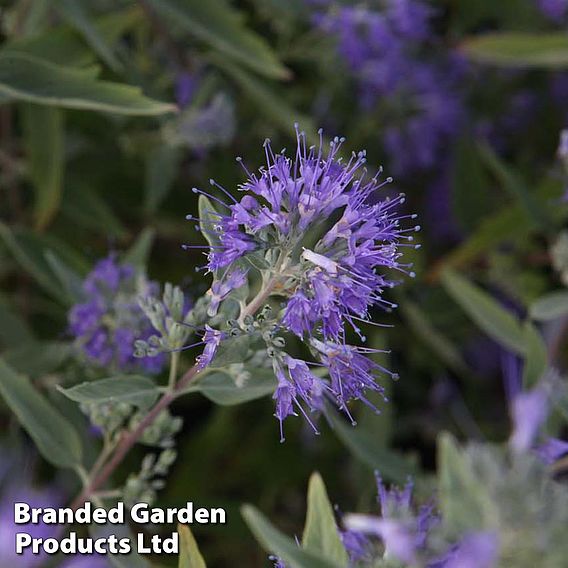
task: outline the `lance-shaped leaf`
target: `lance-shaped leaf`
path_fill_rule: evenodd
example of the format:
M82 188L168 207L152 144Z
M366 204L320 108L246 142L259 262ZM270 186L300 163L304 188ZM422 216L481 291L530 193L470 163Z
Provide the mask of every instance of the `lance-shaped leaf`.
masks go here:
M80 66L92 65L97 59L96 54L90 47L72 27L67 25L63 25L55 27L50 27L40 33L16 38L4 44L0 52L21 52L63 65ZM127 9L110 13L95 19L93 25L96 31L106 44L111 46L127 31L140 24L142 16L140 11L136 6Z
M205 2L201 0L146 0L148 4L161 16L167 19L171 24L188 32L221 53L229 59L242 64L266 76L277 78L286 78L289 73L263 38L244 25L242 15L225 0L209 0Z
M181 524L177 526L180 539L180 554L178 568L206 568L206 564L200 552L196 541L189 527Z
M374 470L380 471L381 475L387 480L404 484L408 478L416 473L416 467L396 452L385 448L379 436L375 438L368 432L355 428L343 420L334 409L328 406L326 415L331 425L338 437L357 459Z
M291 568L346 568L347 565L322 558L317 554L299 547L295 542L273 526L267 518L255 508L249 505L245 505L241 510L243 516L247 524L259 542L267 552L275 554L285 562Z
M26 377L17 373L0 358L0 393L6 403L16 416L23 427L34 441L39 451L45 459L57 467L72 468L81 463L82 453L81 441L73 427L32 385Z
M483 529L488 521L498 522L498 517L491 499L482 481L476 478L465 454L460 450L452 436L448 434L441 434L438 443L439 499L443 522L452 534L458 535L465 531Z
M155 230L151 228L146 228L141 233L131 247L125 253L122 259L124 263L131 264L140 268L146 268L154 241L155 235Z
M446 290L476 324L487 334L499 343L519 354L523 354L525 349L524 334L520 323L517 318L502 307L491 296L459 274L447 268L442 275L442 282Z
M323 480L318 473L313 473L310 479L308 490L308 497L306 521L302 539L303 548L317 554L321 557L344 565L348 564L348 557L339 535L332 506L329 500Z
M107 42L105 38L99 31L92 21L83 4L74 0L51 0L52 3L66 20L84 37L86 41L91 47L112 70L119 71L121 66L114 53L111 47Z
M79 403L127 403L142 408L148 408L155 402L159 394L156 384L149 377L134 375L121 375L95 381L85 382L68 389L60 388L61 392L70 399Z
M63 186L64 158L64 117L62 109L33 104L24 104L22 108L24 131L24 139L29 168L29 174L35 188L36 195L35 204L35 220L36 228L42 230L49 224L59 209Z
M0 54L0 95L4 95L12 99L46 105L130 115L158 115L175 111L176 107L171 104L154 100L143 95L139 88L123 84L98 80L92 68L86 70L66 67L26 54L13 52Z
M523 385L525 389L533 387L544 374L547 368L548 360L547 348L542 336L536 327L530 321L524 322L523 331L525 342L525 356L523 372Z
M226 373L221 371L209 373L193 385L183 392L185 393L196 392L200 392L214 403L225 406L230 406L244 403L272 394L275 390L277 385L273 371L268 369L256 369L244 367L244 371L250 373L250 377L241 385L237 385L232 377Z
M551 320L568 315L568 291L559 291L557 292L553 292L542 297L535 301L530 307L529 313L532 319L539 321L546 321Z
M467 40L461 46L463 52L470 58L477 61L507 67L539 67L559 69L568 67L568 36L564 31L560 32L536 34L532 33L500 32L481 35Z

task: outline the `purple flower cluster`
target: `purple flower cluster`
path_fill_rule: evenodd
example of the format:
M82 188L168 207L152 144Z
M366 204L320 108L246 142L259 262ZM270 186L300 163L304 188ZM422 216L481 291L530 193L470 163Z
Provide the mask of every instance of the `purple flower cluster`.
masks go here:
M436 40L431 23L434 10L426 3L415 0L388 0L380 12L364 6L334 6L325 13L318 13L315 19L318 27L336 38L339 53L356 79L360 95L360 105L368 111L380 103L386 123L383 133L383 144L394 172L398 176L407 175L418 170L429 169L438 164L450 140L459 132L465 113L459 86L465 72L465 62L460 56L451 53L433 58L426 56L435 48Z
M134 341L141 339L147 339L156 332L139 306L138 298L156 294L159 286L137 273L133 266L119 263L115 255L111 255L99 261L88 275L83 284L84 301L75 305L70 311L68 317L70 332L75 339L76 344L88 361L100 367L130 372L138 370L154 373L161 371L166 361L164 353L153 357L134 358Z
M568 0L537 0L537 6L543 15L550 20L556 23L565 23L566 16L568 15Z
M367 559L372 548L370 537L378 537L382 540L385 550L385 556L393 557L407 564L414 564L417 559L417 553L425 548L430 530L439 522L439 518L434 512L433 506L429 505L423 506L415 516L411 503L413 484L409 481L404 489L392 488L388 491L380 478L377 474L378 498L382 516L376 517L367 515L351 514L346 516L344 520L348 529L342 539L353 564Z
M346 334L351 329L364 341L359 322L370 322L370 308L376 306L389 310L396 306L383 297L384 291L397 284L387 273L400 272L413 276L409 266L400 262L404 246L419 247L412 242L419 227L405 227L403 221L416 216L399 213L405 196L379 198L375 192L392 180L378 181L378 175L366 178L364 151L354 155L345 163L340 156L343 139L334 138L326 152L320 130L320 145L308 147L304 133L297 132L297 147L293 160L283 152L275 155L268 140L265 144L267 164L255 174L248 172L248 180L239 188L245 195L237 202L226 190L217 186L233 200L225 212L212 212L214 227L208 228L217 243L209 249L207 267L211 272L224 273L212 288L213 314L217 311L219 301L243 283L243 270L236 264L249 255L262 255L271 266L265 273L268 288L266 298L272 294L286 298L285 306L276 324L279 329L293 333L308 344L318 363L328 368L330 380L323 380L312 373L307 363L281 352L274 355L273 362L278 384L274 397L276 401L276 415L280 423L298 409L307 417L303 404L313 411L321 409L324 395L334 399L339 407L348 414L347 402L352 399L365 400L366 389L383 392L374 379L378 373L393 374L366 357L375 350L347 344ZM204 339L209 353L199 363L208 361L221 337L209 330Z

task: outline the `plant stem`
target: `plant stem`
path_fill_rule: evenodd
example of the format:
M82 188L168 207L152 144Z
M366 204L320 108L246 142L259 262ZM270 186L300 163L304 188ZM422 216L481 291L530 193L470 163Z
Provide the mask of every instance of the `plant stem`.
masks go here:
M174 391L177 377L177 372L180 355L180 351L174 351L171 355L171 361L169 374L168 387L168 391Z
M130 450L137 442L144 432L154 421L184 390L195 378L199 372L197 366L191 367L176 384L177 369L179 360L179 352L174 352L172 356L169 379L169 388L145 416L133 431L124 432L107 462L107 455L102 455L104 448L92 471L84 488L70 506L74 509L80 507L86 500L93 499L94 495L108 480L115 470L122 462ZM273 291L281 276L277 271L266 283L259 292L244 309L241 314L241 318L255 313L267 299ZM282 263L277 263L278 268Z
M177 397L180 392L197 376L199 370L196 366L192 366L182 377L173 390L166 393L152 408L135 429L128 433L125 433L118 443L112 456L105 465L101 468L100 472L93 477L71 505L73 509L80 507L83 503L91 498L94 492L104 485L115 470L122 462L132 447L134 446L148 426L150 426L162 411L168 407Z

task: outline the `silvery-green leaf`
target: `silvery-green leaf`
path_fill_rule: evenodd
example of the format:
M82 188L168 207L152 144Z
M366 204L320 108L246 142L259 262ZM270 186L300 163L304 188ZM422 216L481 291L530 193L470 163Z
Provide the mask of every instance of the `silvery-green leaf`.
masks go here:
M308 490L307 515L302 540L302 547L316 554L322 558L337 562L343 565L347 565L348 557L339 535L332 506L329 500L324 483L319 473L313 473L310 479Z
M155 402L159 395L159 391L154 381L148 377L135 375L120 375L95 381L85 382L68 389L60 388L61 392L70 399L80 403L94 403L98 404L113 403L127 403L142 408L148 408Z
M247 524L257 539L267 552L275 554L285 562L291 568L346 568L347 564L321 558L319 555L307 550L300 548L295 542L273 526L267 518L255 508L249 505L245 505L241 510L243 516Z
M568 291L556 291L541 297L532 304L529 311L531 318L538 321L546 321L551 320L568 315Z
M541 334L531 322L527 320L523 327L525 342L525 349L523 375L523 385L525 389L532 388L544 374L547 368L548 362L548 354L546 345Z
M196 541L189 527L185 525L178 525L178 530L180 541L180 554L178 568L206 568L206 564L200 552Z
M0 392L5 402L17 417L22 426L34 441L39 451L45 459L57 467L70 468L80 465L82 457L82 449L80 439L73 427L32 385L26 377L21 375L0 359Z
M525 349L524 334L520 323L517 318L502 307L491 296L462 276L450 269L446 269L442 275L442 282L446 290L450 295L462 308L473 321L488 335L499 343L519 354L523 354Z
M416 473L416 468L406 459L394 451L384 447L380 439L372 437L369 432L359 430L343 420L334 409L328 408L326 415L337 436L360 461L374 470L378 470L385 479L404 484L408 478Z
M276 388L276 380L273 372L269 369L247 369L245 366L245 371L250 372L250 377L245 381L243 385L237 385L232 377L226 373L221 371L208 373L194 385L183 392L200 392L212 401L220 405L234 405L243 403L260 398L273 393Z

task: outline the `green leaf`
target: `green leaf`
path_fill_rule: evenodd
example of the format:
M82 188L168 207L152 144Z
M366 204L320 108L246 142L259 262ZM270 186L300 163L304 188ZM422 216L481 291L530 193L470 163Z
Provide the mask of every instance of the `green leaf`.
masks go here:
M347 564L342 564L321 558L318 555L306 550L300 549L295 542L273 526L267 518L255 508L249 505L244 505L241 510L244 519L256 538L267 552L275 554L280 558L291 568L346 568Z
M109 204L106 199L82 180L77 179L77 175L70 174L66 176L66 180L61 207L62 216L85 229L93 230L106 237L122 239L128 236L128 231Z
M103 524L91 523L88 527L88 531L92 538L97 539L101 538L107 540L112 535L119 539L125 538L135 544L136 542L136 536L127 524L118 524L107 522ZM108 553L105 557L113 568L156 568L154 564L148 561L138 553L135 546L133 546L131 552L127 554L116 554Z
M449 294L478 326L482 330L494 340L519 354L524 354L525 344L523 330L517 318L500 306L498 302L481 289L470 282L465 278L452 270L446 269L442 275L442 283Z
M557 291L544 296L535 301L530 307L529 313L532 319L539 321L547 321L568 315L568 291Z
M0 392L6 403L18 418L23 427L34 441L39 451L45 459L56 467L73 468L81 463L82 449L79 436L68 421L54 409L52 405L33 387L27 378L17 373L0 358Z
M1 53L16 52L28 54L60 64L81 67L96 63L96 55L75 30L68 26L59 26L51 27L40 33L11 40L3 46ZM141 24L141 11L135 7L120 11L115 11L94 20L94 26L97 32L107 45L111 46L127 31Z
M463 52L470 58L476 61L507 67L541 67L555 69L560 69L568 67L568 36L565 31L536 34L532 33L502 32L485 34L466 40L461 47Z
M362 431L344 421L335 411L329 407L326 415L331 425L338 437L357 459L374 470L378 470L383 478L387 480L404 484L409 476L416 475L416 469L409 461L393 451L384 447L380 437L375 438L367 431Z
M145 376L131 375L120 375L95 381L85 382L68 389L58 388L62 393L70 399L79 403L94 403L98 404L113 403L127 403L143 409L148 408L156 401L159 395L159 391L153 380Z
M478 149L471 136L466 134L457 141L455 158L452 168L452 186L454 190L452 194L452 208L461 227L469 231L476 227L479 222L489 211L490 197L489 189L491 184L485 168L481 160Z
M0 296L0 342L3 347L10 348L16 348L25 343L30 343L34 341L34 336L32 331L27 322L17 312L13 310L9 302L4 298Z
M415 303L406 300L400 303L400 308L404 318L406 319L411 329L424 343L429 348L435 353L446 366L458 375L469 379L473 377L473 373L463 359L458 349L448 338L432 325L426 313L419 308Z
M0 54L0 94L18 100L46 105L130 115L159 115L177 110L174 105L154 100L144 96L139 88L128 85L98 80L91 69L83 70L63 66L26 54L13 52Z
M234 337L230 337L221 342L209 367L220 368L230 364L242 362L248 351L250 342L250 337L246 334Z
M226 373L219 371L206 374L199 382L185 390L184 393L195 392L200 392L214 403L221 405L228 406L240 404L263 397L274 392L277 386L273 371L268 369L247 369L245 366L245 371L250 371L250 378L241 386L237 386L234 379Z
M272 88L249 73L242 69L230 64L225 60L218 57L209 58L234 80L241 88L258 110L262 114L284 133L295 136L294 124L298 123L305 132L310 143L316 143L319 139L312 119L298 111L290 105L285 97L281 96Z
M523 387L526 389L533 387L544 374L548 365L548 353L546 345L541 334L530 321L526 321L523 327L523 331L525 343L525 358L523 372Z
M163 143L161 143L149 153L146 161L145 182L145 208L147 213L155 212L157 208L171 190L176 177L181 160L183 155L179 148Z
M59 368L62 364L70 358L72 354L72 346L68 343L55 341L43 342L34 341L34 342L23 344L13 349L7 350L4 354L5 362L18 372L26 375L32 378L40 377L52 372Z
M348 565L348 557L339 535L332 506L329 500L323 480L318 473L313 473L310 479L308 490L307 516L302 539L303 548L312 552L322 558L337 562L343 565Z
M58 280L60 284L66 293L70 304L78 303L84 299L83 282L82 276L68 265L56 254L52 250L48 250L44 255L47 263Z
M35 208L35 225L38 230L43 230L52 220L57 213L61 199L63 184L64 162L64 115L60 109L32 104L23 104L22 109L22 114L24 130L24 142L28 160L29 174L36 191Z
M210 46L232 61L245 65L259 73L269 77L278 78L286 78L289 74L288 70L280 63L277 57L263 38L244 25L242 15L230 4L225 0L209 0L205 2L198 0L147 0L157 13L169 21L172 25L189 33Z
M85 6L80 2L73 0L51 0L61 14L76 30L82 34L86 41L108 66L115 71L119 71L122 67L110 46L94 24L85 10Z
M206 564L200 552L194 537L189 527L185 525L178 525L178 530L180 541L180 548L181 546L178 568L206 568Z
M497 522L499 518L491 499L482 481L476 478L473 472L472 467L450 434L444 433L439 437L438 446L438 454L439 504L444 524L453 535L461 535L464 531L479 530L486 527L486 522Z
M14 257L26 272L32 275L39 285L55 299L65 306L70 305L70 299L46 260L46 252L52 249L70 265L83 267L81 259L63 243L49 235L38 235L24 229L12 230L6 225L0 222L0 238Z
M140 234L137 239L128 251L127 250L122 259L123 262L129 264L145 269L148 263L155 236L155 230L151 228L145 228Z
M480 154L486 164L500 182L504 189L515 198L524 210L534 226L542 229L547 227L549 223L545 210L541 206L539 202L531 192L524 182L521 176L503 161L487 143L480 146Z
M534 230L534 226L527 214L526 209L517 202L509 205L482 221L474 233L463 243L458 246L437 264L430 276L437 278L444 267L458 267L463 266L475 260L483 254L493 249L502 242L525 242L527 238ZM540 203L546 205L546 214L554 220L560 223L565 216L566 208L560 206L557 198L561 197L563 189L560 183L547 180L537 189L536 196Z
M217 212L214 205L209 198L202 194L200 194L198 200L198 208L200 232L207 241L210 246L217 246L220 244L220 240L214 229L218 222Z

